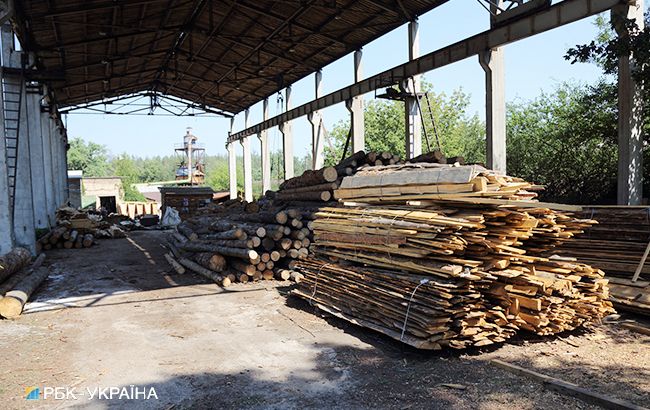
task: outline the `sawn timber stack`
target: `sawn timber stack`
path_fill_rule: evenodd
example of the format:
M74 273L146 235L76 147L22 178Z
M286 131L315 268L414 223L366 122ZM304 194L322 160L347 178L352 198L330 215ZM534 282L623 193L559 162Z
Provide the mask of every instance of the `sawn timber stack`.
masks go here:
M369 168L345 179L334 195L349 206L341 208L321 208L313 222L314 242L311 249L316 258L296 262L297 268L304 276L295 294L338 316L381 332L418 348L437 349L444 347L461 348L503 342L521 329L543 335L554 334L596 321L613 311L604 272L588 265L560 258L540 256L543 251L555 248L593 224L592 220L576 218L568 212L572 207L531 201L539 187L516 178L501 175L478 166L453 166L418 163L394 167Z

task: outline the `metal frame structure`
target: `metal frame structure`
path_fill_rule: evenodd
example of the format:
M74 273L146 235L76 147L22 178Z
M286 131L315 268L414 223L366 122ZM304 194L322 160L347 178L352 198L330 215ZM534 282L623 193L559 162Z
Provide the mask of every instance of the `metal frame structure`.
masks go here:
M251 140L256 135L262 147L262 189L270 189L270 157L268 129L277 126L282 134L285 179L293 176L293 144L292 121L304 116L312 123L313 167L322 165L323 124L322 109L343 102L351 114L351 143L353 151L364 149L363 94L397 85L403 90L406 107L405 146L410 157L422 151L420 139L419 75L476 55L486 77L486 105L487 165L505 171L505 115L503 46L610 9L614 18L631 18L643 25L643 0L561 0L551 5L550 0L480 0L490 12L490 29L430 53L419 56L418 16L449 1L443 0L225 0L153 0L0 0L2 50L0 121L3 135L0 139L0 253L17 244L34 248L34 228L52 225L56 207L67 202L67 137L60 113L97 111L115 115L146 115L166 110L169 115L214 115L232 118L227 142L231 197L237 196L236 142L242 145L244 166L244 198L252 201ZM619 58L619 204L638 204L641 199L641 140L640 91L630 75L635 63L633 54ZM403 24L408 24L409 61L363 80L362 46ZM354 84L321 96L322 67L350 53L354 53ZM291 84L314 73L314 100L292 108ZM284 113L268 118L268 97L284 91ZM263 122L249 125L250 106L263 101ZM244 130L233 132L234 115L244 113ZM19 108L10 109L9 93L20 96ZM45 195L46 212L37 212L34 207ZM14 46L14 34L20 39L21 49ZM16 188L15 195L8 195L12 182ZM15 142L9 131L16 128ZM628 35L621 26L618 35ZM12 159L12 143L17 154Z

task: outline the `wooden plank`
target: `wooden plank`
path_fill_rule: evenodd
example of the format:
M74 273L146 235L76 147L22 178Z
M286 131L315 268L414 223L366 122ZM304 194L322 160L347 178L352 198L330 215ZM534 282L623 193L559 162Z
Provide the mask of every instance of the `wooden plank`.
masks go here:
M522 375L541 382L544 386L556 392L576 398L588 403L600 406L607 409L620 410L649 410L645 407L596 392L591 391L576 385L568 382L508 363L495 359L490 362L501 368L518 375Z

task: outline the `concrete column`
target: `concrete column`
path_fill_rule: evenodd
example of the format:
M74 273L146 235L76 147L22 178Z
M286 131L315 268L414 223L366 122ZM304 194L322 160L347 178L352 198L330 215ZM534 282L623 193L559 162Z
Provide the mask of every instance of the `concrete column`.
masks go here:
M271 189L271 167L269 147L268 140L268 130L264 129L258 135L261 145L261 157L262 179L262 194ZM268 98L263 99L263 120L266 121L269 117Z
M403 85L403 89L413 96L405 98L405 151L407 160L422 154L422 123L420 110L418 100L421 89L421 75L416 75L411 78L407 79ZM409 60L414 60L420 56L419 37L419 23L415 20L409 23L408 28L408 40Z
M16 245L25 247L35 254L35 231L34 204L32 192L32 181L30 151L29 118L27 107L27 98L24 80L19 87L11 87L19 90L21 94L21 100L19 118L19 128L15 186L14 207L13 215L15 239Z
M39 91L31 89L27 91L27 116L29 140L32 187L32 195L34 199L34 220L36 228L47 228L49 224L46 186L49 182L46 178L43 145L43 134L41 128L41 121L40 104L41 96Z
M280 124L279 129L283 136L284 179L287 180L294 177L294 166L293 143L293 139L291 121ZM289 111L291 108L291 86L287 86L286 91L285 102L286 106L285 111Z
M40 115L42 138L43 164L45 185L45 205L47 213L48 221L49 226L54 226L56 221L55 219L56 203L54 196L55 189L52 181L54 181L53 163L52 138L51 134L49 113L43 111Z
M312 131L312 169L316 170L322 168L324 162L323 151L323 147L325 135L325 130L322 121L323 116L320 111L315 111L307 115L311 125ZM322 71L320 70L315 73L315 99L322 97Z
M234 144L233 142L227 144L228 156L229 177L230 199L236 199L238 194L237 189L237 181L236 158L236 154ZM234 117L231 118L230 130L229 134L231 134L233 130L234 122Z
M60 166L60 147L58 135L54 119L50 116L49 125L52 153L52 172L53 176L52 180L52 184L54 191L54 196L55 208L56 208L62 205L63 195L60 182L61 177L60 175L61 171Z
M643 128L643 121L642 117L643 103L640 85L634 81L631 74L635 67L636 63L634 55L629 54L619 58L618 73L618 108L619 112L618 125L618 168L617 201L619 205L637 205L641 204L643 193L643 167L642 163L643 155L643 140L642 136ZM620 5L613 9L611 17L619 37L629 35L622 22L626 19L634 20L641 31L644 26L644 0L629 1L627 5Z
M4 254L10 251L14 246L14 236L13 223L9 191L9 177L7 157L6 141L4 137L5 133L4 110L0 108L0 254ZM4 95L2 82L0 77L0 107L4 106ZM0 70L0 76L4 74Z
M244 179L244 199L248 202L253 202L252 170L252 163L251 154L250 135L240 140L243 150L243 157ZM245 120L244 129L249 128L249 109L245 109Z
M365 150L365 134L364 111L363 96L356 96L346 102L346 106L351 115L351 148L352 153L362 150ZM355 83L362 79L362 50L357 50L354 54L354 79Z
M487 167L505 173L506 171L506 115L505 92L504 59L504 51L502 47L486 50L479 55L479 61L481 66L485 72L486 86L486 155ZM491 5L493 12L498 12L498 9L493 5ZM499 0L499 6L503 5L503 0ZM491 24L494 24L493 18Z

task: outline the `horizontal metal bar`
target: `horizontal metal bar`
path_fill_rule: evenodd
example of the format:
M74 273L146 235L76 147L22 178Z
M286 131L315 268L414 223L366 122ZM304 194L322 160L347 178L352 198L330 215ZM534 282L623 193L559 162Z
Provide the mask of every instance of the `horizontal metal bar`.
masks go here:
M227 139L228 143L238 140L335 104L344 102L356 96L368 93L380 88L391 86L411 77L436 69L478 54L486 50L497 47L535 35L582 19L606 11L619 4L624 4L626 0L565 0L533 14L515 19L499 27L488 30L440 49L331 93L231 135Z

